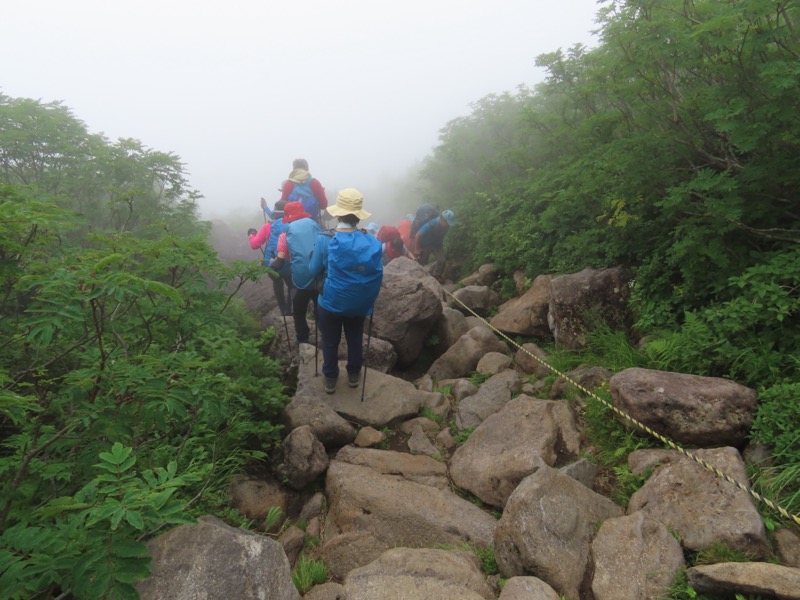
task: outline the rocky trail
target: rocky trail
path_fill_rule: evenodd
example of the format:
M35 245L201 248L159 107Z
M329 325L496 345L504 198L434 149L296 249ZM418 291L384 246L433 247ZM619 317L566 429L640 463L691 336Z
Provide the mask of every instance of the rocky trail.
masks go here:
M262 525L271 507L281 507L291 524L270 536L236 529L210 516L152 539L153 576L138 586L142 598L300 598L289 573L302 557L324 560L331 580L308 590L306 600L347 600L388 599L613 600L666 598L688 555L724 546L750 557L750 562L722 562L688 568L688 584L711 598L749 597L800 599L800 537L796 528L784 527L769 535L752 497L674 450L643 449L628 455L630 472L644 481L625 507L608 497L607 474L598 469L585 433L583 410L588 399L561 377L552 383L551 373L531 356L547 357L535 343L513 349L477 318L465 315L454 296L483 316L495 312L490 325L511 336L549 340L568 348L580 348L587 328L581 317L590 307L615 326L627 327L625 272L620 268L538 278L527 287L519 277L518 297L501 305L491 286L496 275L488 264L448 293L416 263L400 257L387 266L373 322L365 390L348 388L342 375L335 395L324 394L312 344L297 347L286 339L281 316L272 308L266 283L247 292L249 305L279 332L274 351L297 369L297 386L284 414L284 445L271 476L239 479L231 483L231 504ZM567 374L589 391L607 385L614 404L742 483L748 481L747 464L760 456L746 441L757 405L756 391L727 380L636 368L613 374L596 364ZM425 352L432 359L422 374L418 357Z

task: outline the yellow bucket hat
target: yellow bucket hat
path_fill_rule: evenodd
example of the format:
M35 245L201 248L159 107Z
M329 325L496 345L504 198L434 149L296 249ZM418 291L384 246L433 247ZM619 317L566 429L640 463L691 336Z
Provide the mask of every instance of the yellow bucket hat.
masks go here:
M345 188L338 193L335 205L326 207L326 210L331 216L338 217L350 214L356 215L360 221L370 217L371 213L363 209L363 194L354 188Z

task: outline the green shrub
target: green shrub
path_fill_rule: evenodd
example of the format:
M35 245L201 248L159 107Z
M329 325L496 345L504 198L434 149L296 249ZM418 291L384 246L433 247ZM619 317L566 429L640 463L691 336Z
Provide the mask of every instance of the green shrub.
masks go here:
M301 556L292 574L292 580L296 588L301 595L305 595L314 585L318 585L324 583L328 580L328 570L323 561L319 560L309 559L304 556Z

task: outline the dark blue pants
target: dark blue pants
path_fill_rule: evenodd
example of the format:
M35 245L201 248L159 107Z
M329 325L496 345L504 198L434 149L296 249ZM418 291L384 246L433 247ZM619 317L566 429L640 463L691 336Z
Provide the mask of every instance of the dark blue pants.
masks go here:
M347 345L347 362L346 369L348 374L358 373L363 365L362 337L365 317L348 317L328 311L318 305L318 324L322 340L323 363L322 370L324 376L328 378L337 378L339 374L338 357L338 349L343 329Z

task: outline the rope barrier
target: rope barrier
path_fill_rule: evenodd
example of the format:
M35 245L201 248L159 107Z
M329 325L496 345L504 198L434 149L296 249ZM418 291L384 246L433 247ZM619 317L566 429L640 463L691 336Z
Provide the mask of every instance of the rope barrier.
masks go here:
M599 402L624 419L693 461L720 478L730 483L777 512L785 518L792 520L795 524L800 525L800 517L789 512L783 507L718 469L693 453L683 448L675 442L634 418L629 414L583 386L518 344L505 334L496 328L447 290L442 288L446 294L480 320L490 329L558 376L563 377L566 381L589 397Z

